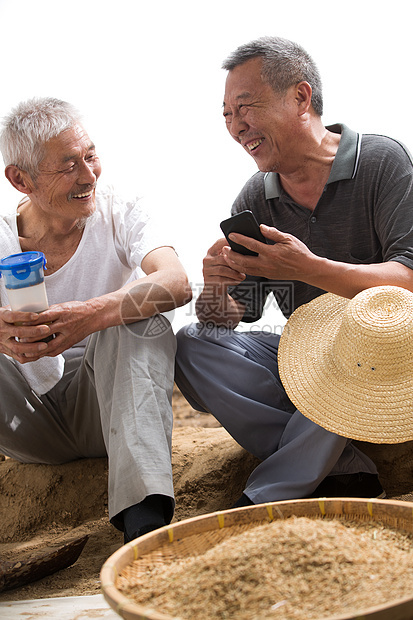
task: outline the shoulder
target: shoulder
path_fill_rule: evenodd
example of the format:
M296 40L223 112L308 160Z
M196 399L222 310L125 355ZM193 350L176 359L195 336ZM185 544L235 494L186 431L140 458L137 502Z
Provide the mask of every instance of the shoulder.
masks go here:
M257 172L247 181L236 198L232 209L232 213L238 212L252 205L250 203L256 203L262 200L265 201L265 173Z
M113 219L134 218L132 219L147 221L148 214L143 197L139 196L129 199L123 196L111 185L100 188L96 191L96 208L97 212Z
M380 188L386 192L393 188L398 188L398 191L403 192L405 187L411 187L413 182L413 161L410 153L404 144L399 141L384 135L368 134L362 134L359 168L357 172L356 179L368 187Z
M265 178L266 174L262 172L256 172L246 183L242 191L251 192L264 192L265 186Z
M375 134L362 134L361 147L361 153L363 157L378 160L382 160L386 159L394 161L398 163L402 163L411 168L413 164L413 159L411 154L407 147L400 141L385 135Z

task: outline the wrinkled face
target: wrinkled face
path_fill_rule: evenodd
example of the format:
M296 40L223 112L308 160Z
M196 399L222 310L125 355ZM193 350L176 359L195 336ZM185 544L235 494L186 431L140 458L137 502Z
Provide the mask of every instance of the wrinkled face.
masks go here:
M30 197L31 202L44 211L49 212L51 217L60 217L73 220L87 218L95 212L95 192L96 184L101 172L101 165L95 151L95 147L83 127L77 125L72 128L49 140L45 146L45 155L39 165L39 174L34 182Z
M287 172L286 166L290 165L295 138L296 106L295 102L294 87L290 88L285 94L277 94L269 84L263 81L261 77L262 59L255 58L236 67L228 73L226 83L223 112L228 130L232 137L243 146L244 150L253 157L261 171L266 172L272 171Z

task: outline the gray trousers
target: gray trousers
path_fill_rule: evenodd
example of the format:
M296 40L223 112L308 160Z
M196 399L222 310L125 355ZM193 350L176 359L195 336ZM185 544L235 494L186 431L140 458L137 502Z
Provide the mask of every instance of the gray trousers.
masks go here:
M176 340L169 322L163 316L155 316L148 320L106 329L91 336L83 356L67 360L64 375L56 386L40 398L33 392L15 366L4 355L0 355L0 452L24 463L60 464L78 459L108 456L109 470L108 492L109 498L109 519L122 530L122 522L115 518L124 509L141 501L149 494L161 494L170 497L173 506L173 487L171 462L172 412L172 397Z
M377 474L377 470L373 462L347 439L323 429L302 415L290 401L280 381L277 358L279 336L263 332L239 332L220 327L192 324L181 329L177 334L176 383L194 409L211 412L239 444L262 461L248 479L244 493L255 503L303 498L311 494L327 475L364 472Z

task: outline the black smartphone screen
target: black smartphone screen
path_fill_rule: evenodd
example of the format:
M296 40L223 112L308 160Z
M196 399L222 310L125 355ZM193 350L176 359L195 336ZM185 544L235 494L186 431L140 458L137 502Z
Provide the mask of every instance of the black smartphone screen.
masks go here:
M249 210L245 210L221 222L220 226L232 250L245 255L258 256L256 252L252 251L241 245L234 242L228 238L229 234L233 232L241 234L255 239L266 244L267 241L260 231L259 225L253 213Z

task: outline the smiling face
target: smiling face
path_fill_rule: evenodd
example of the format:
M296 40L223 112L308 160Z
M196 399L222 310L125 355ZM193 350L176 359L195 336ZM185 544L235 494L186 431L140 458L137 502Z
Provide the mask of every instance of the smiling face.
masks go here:
M296 96L296 87L292 87L284 94L276 93L270 85L262 80L261 75L262 62L261 58L255 58L236 67L227 74L224 103L224 114L227 128L233 138L243 146L244 150L253 157L261 171L266 172L274 171L287 173L294 162L294 151L297 140L297 134L298 102Z
M38 167L38 175L32 183L31 191L29 192L31 204L45 212L53 218L60 218L74 221L86 218L93 214L95 210L95 192L96 184L101 172L101 165L95 151L95 147L83 127L76 125L70 129L49 140L45 146L45 155Z

